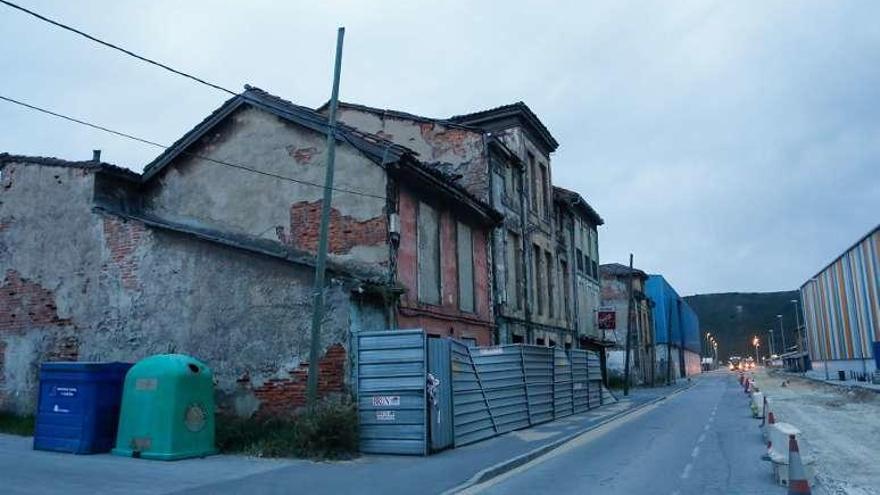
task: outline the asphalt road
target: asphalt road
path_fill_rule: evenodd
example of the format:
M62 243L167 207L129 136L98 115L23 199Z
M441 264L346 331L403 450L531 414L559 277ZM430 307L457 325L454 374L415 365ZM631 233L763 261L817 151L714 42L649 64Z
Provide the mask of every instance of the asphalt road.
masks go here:
M546 456L471 489L467 493L502 494L571 494L600 493L604 495L623 494L784 494L787 490L774 484L769 464L760 459L765 450L757 420L751 418L747 405L747 398L731 373L717 372L702 377L695 386L666 400L586 434Z

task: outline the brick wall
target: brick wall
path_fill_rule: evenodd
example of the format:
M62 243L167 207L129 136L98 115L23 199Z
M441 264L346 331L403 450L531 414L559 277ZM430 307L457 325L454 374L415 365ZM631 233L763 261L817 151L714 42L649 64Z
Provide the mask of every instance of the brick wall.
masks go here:
M140 285L137 278L138 262L135 252L140 245L145 235L145 227L141 222L124 220L117 217L105 216L103 220L103 228L105 243L110 252L110 262L118 271L121 278L123 287L127 289L138 289Z
M10 269L7 272L0 288L0 334L7 332L22 332L32 327L63 327L71 325L71 320L58 317L54 294L40 285L22 278L18 272Z
M254 389L254 394L260 402L260 406L257 412L257 416L285 416L306 405L307 384L308 376L308 364L304 362L286 378L272 378L262 385ZM346 355L345 348L340 344L334 344L328 348L325 354L319 363L320 372L318 386L319 398L332 393L341 393L345 391L344 382Z
M349 216L342 215L335 208L331 208L328 242L329 252L336 254L346 254L355 246L374 246L384 244L387 239L386 218L382 216L363 221L356 220ZM322 200L312 202L304 201L291 204L290 212L290 236L287 243L299 249L316 253L319 235Z

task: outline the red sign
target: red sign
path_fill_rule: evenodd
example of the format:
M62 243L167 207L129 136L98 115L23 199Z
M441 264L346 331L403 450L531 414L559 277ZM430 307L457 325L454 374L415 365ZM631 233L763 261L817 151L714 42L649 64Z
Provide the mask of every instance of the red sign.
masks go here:
M598 313L598 323L599 329L604 330L612 330L616 329L616 312L612 310L613 311L607 311L600 310Z

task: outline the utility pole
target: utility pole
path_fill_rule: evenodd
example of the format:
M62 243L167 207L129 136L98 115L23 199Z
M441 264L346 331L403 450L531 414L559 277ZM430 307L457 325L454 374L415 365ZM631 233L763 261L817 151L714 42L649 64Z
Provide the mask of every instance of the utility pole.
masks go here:
M633 319L633 261L633 255L631 252L629 259L629 269L627 287L628 296L627 311L627 327L626 332L625 355L624 384L624 396L628 396L629 390L630 372L629 374L630 362L631 330Z
M325 292L325 270L328 245L328 232L335 161L336 123L343 42L345 29L341 26L338 30L333 81L328 122L327 139L327 160L320 225L319 241L316 256L316 265L313 295L314 299L310 339L310 351L307 388L307 403L310 410L314 409L317 399L320 344L320 331L323 319Z
M773 329L771 328L772 329L768 329L769 339L768 337L769 347L769 351L771 356L775 353L774 350L773 333Z

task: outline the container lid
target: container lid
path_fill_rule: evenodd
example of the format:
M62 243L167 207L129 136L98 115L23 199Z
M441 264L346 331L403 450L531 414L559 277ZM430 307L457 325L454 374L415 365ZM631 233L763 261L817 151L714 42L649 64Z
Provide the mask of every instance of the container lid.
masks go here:
M41 364L41 371L64 371L68 372L79 371L124 371L131 367L133 363L117 362L45 362Z

